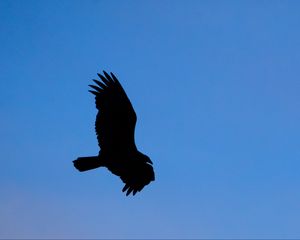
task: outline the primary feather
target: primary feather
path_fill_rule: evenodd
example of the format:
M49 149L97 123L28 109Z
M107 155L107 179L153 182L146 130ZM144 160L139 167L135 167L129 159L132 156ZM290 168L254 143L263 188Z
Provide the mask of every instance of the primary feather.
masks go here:
M113 73L109 74L103 71L104 75L98 74L102 82L94 79L95 85L88 85L94 90L88 90L95 95L96 107L98 110L95 126L99 146L101 149L97 157L87 157L79 158L73 162L75 167L80 171L84 171L103 166L108 168L114 174L120 177L125 184L123 191L127 191L126 196L133 192L133 195L142 190L144 186L155 180L152 162L149 157L138 151L135 144L134 135L135 127L137 119L136 114L130 101L120 83Z

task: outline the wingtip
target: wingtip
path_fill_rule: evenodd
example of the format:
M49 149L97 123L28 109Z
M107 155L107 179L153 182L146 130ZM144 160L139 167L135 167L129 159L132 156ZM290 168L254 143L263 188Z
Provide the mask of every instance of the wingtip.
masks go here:
M102 88L101 90L108 88L106 87L108 86L103 83L95 79L92 80L96 83L96 84ZM102 80L104 79L102 78L101 78Z
M107 78L107 74L104 70L103 72L105 76L101 75L103 74L97 73L97 74L102 81L103 81L108 87L110 83L109 74Z
M99 93L97 94L103 93L103 88L97 87L99 86L90 85L88 85Z
M114 82L112 78L107 72L103 70L103 72L106 78L109 82Z
M116 76L111 72L110 73L114 82L118 83L118 80Z
M126 183L122 190L122 192L125 192L129 187L128 183L127 185Z
M126 194L127 197L133 190L132 188L129 188Z
M104 76L99 73L97 73L98 77L100 77L100 78Z
M98 95L98 92L92 90L88 90L89 92L95 95Z

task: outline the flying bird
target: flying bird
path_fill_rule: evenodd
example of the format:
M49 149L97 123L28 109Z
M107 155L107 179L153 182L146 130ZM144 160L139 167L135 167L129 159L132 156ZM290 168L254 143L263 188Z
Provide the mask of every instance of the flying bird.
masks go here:
M120 177L125 185L122 190L127 196L131 193L134 195L142 190L146 185L155 180L155 176L150 158L138 150L135 143L134 134L137 117L133 107L126 93L118 80L114 74L103 71L104 75L97 74L102 81L92 79L97 85L88 85L93 89L88 91L95 95L96 108L98 109L95 125L95 129L100 149L98 156L84 157L80 157L73 161L74 167L81 172L101 167L105 167L114 174Z

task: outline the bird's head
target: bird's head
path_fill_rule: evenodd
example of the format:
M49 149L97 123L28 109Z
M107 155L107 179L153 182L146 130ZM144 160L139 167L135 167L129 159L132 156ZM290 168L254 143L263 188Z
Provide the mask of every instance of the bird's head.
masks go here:
M153 163L150 158L146 155L140 152L138 152L138 157L137 155L138 160L142 160L144 162L148 163L152 165Z

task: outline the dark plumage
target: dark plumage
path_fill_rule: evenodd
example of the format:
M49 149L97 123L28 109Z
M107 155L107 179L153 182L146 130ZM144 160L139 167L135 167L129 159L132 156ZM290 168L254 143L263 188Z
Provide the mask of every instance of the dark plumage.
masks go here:
M155 179L152 163L149 157L138 151L135 144L134 135L135 127L137 119L136 114L129 99L121 85L112 72L110 77L110 75L103 71L104 75L98 74L102 82L97 80L92 80L98 85L88 85L94 90L88 90L95 95L96 105L98 112L96 119L95 128L100 149L98 156L86 157L81 157L73 161L75 168L81 171L85 171L100 167L105 167L113 173L121 178L125 185L122 191L127 191L127 196L132 192L134 196L137 192L142 190L144 186L148 184Z

